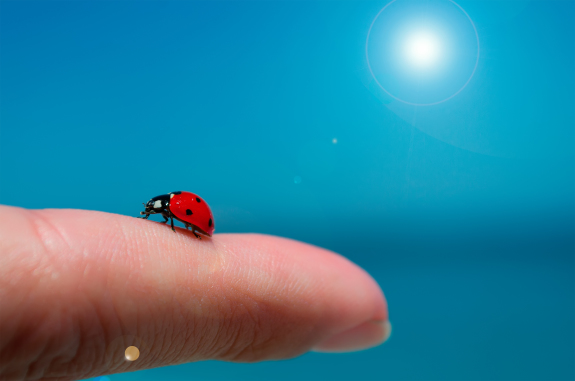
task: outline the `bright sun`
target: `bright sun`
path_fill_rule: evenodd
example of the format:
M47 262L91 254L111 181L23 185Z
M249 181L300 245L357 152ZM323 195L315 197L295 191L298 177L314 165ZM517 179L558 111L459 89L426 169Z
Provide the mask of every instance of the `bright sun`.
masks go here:
M440 57L441 49L440 44L436 36L426 31L411 35L407 40L405 46L405 51L407 58L412 65L422 69L431 67L437 62Z

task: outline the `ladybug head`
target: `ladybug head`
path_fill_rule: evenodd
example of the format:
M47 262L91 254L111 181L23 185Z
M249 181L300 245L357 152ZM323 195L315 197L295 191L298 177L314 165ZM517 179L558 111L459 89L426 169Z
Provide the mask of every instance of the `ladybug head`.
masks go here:
M181 194L181 190L176 192L171 192L167 194L161 195L154 197L148 201L145 205L147 211L159 211L163 210L169 206L170 199L175 195Z
M146 210L147 211L156 210L154 211L159 211L164 209L169 205L170 195L171 194L163 194L165 195L160 195L155 197L151 199L145 204Z

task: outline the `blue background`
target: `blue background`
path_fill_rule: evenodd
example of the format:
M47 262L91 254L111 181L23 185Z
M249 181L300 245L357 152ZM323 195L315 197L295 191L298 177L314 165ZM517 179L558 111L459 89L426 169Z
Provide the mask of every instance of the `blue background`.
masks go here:
M136 216L149 197L175 190L190 190L203 196L213 208L219 232L258 232L290 237L337 251L365 268L379 282L387 296L394 333L387 344L365 352L333 355L311 353L293 360L255 364L205 362L110 376L111 380L331 379L544 380L575 378L575 302L574 241L575 1L459 1L476 25L481 47L477 71L467 87L450 101L431 107L408 108L383 94L368 75L364 48L369 25L386 2L220 1L104 1L0 2L0 203L31 208L82 208Z

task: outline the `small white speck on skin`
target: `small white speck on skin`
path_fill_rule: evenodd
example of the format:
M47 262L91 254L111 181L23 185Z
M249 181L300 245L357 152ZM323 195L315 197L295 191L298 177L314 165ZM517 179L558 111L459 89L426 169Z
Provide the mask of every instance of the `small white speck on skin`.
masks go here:
M57 272L52 272L51 277L52 280L55 280L59 278L59 273Z

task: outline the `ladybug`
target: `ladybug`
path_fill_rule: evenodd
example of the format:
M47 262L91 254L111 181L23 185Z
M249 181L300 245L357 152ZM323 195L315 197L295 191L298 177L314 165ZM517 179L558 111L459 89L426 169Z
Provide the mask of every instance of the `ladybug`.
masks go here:
M186 229L191 228L192 232L197 238L202 238L196 232L212 237L215 227L213 215L207 203L201 198L194 193L182 191L178 191L154 197L145 204L145 211L139 213L146 216L140 218L147 219L152 214L161 214L165 219L164 224L171 218L171 228L175 233L173 219L180 221L186 226Z

